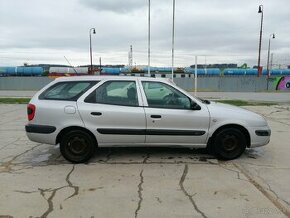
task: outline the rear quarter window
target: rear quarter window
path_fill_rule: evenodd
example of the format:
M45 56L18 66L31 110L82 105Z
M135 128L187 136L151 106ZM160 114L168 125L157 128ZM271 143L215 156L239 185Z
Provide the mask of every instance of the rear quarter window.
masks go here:
M84 93L93 86L99 82L97 81L71 81L67 82L59 82L53 85L40 94L39 99L42 100L58 100L75 101Z

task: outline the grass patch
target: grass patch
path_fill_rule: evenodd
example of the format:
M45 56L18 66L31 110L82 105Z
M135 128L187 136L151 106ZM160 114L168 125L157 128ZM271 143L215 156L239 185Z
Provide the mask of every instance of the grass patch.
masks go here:
M277 105L277 103L269 102L256 102L240 100L214 100L217 102L228 104L234 105L237 106L266 106Z
M4 97L2 98L1 96L0 100L0 104L25 104L29 103L29 102L31 98L18 98L8 97Z

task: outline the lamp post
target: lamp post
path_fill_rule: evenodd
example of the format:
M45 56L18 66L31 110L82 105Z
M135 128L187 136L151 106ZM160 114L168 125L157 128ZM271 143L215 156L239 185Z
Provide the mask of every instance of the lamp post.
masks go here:
M89 34L90 46L90 69L89 74L93 74L93 70L92 57L92 49L91 36L92 32L94 34L96 34L95 29L96 28L92 28L89 30Z
M172 28L172 81L174 77L174 44L175 28L175 0L173 0L173 13Z
M150 12L151 4L150 0L148 0L148 76L150 76L150 40L151 36L150 27L150 15L151 17Z
M262 38L262 34L263 20L263 5L259 5L259 8L258 13L261 13L261 20L260 31L259 46L258 61L258 77L261 76L262 72L262 70L260 64L261 47Z
M267 64L267 76L269 79L270 75L269 64L270 53L271 39L275 39L275 34L273 34L275 33L271 34L269 38L268 49Z

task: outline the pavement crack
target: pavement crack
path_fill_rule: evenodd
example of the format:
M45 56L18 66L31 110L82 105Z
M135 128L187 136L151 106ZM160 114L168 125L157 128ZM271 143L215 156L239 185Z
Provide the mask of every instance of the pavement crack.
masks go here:
M101 162L106 163L111 159L111 156L113 152L112 148L109 148L108 153L106 155L106 159L105 160L101 160Z
M290 217L290 212L288 208L284 206L281 202L281 200L285 203L287 204L286 202L281 199L276 197L278 197L278 196L265 181L263 182L267 184L269 188L270 189L265 188L258 182L256 180L253 175L250 174L244 167L239 164L235 163L232 164L240 171L240 172L244 174L244 175L255 188L257 189L277 207L286 217Z
M269 191L273 193L273 194L276 198L276 200L279 200L285 203L289 206L290 206L290 203L283 199L279 197L279 195L274 191L270 185L265 179L260 176L260 171L256 170L257 174L257 177L263 181L266 185L267 186Z
M267 119L272 121L278 123L288 126L290 126L290 124L279 120L276 118L271 117L269 113L268 115L263 114Z
M38 192L39 191L26 191L18 190L14 190L14 192L16 192L26 194L30 194Z
M275 106L276 109L279 109L285 111L290 111L290 107L286 106L285 107L281 106Z
M65 199L66 200L75 196L78 195L79 191L79 187L72 184L71 180L70 182L70 177L73 172L75 168L75 166L74 164L70 172L67 174L66 179L67 184L68 182L68 187L72 188L74 189L74 193L70 196Z
M268 114L268 116L273 115L273 114L283 112L283 110L275 110L277 111L273 111Z
M198 207L196 203L193 198L193 197L196 193L192 195L189 194L185 189L183 184L187 175L188 171L188 166L186 163L183 171L183 173L179 182L179 185L181 189L185 195L186 196L187 196L194 208L202 217L207 218L207 217Z
M74 193L65 199L66 200L71 198L77 195L78 195L79 191L79 187L74 185L73 184L70 180L70 177L74 170L75 170L75 166L74 164L72 168L69 172L66 177L66 181L68 185L60 187L54 189L48 188L50 189L44 189L38 188L39 191L43 198L47 201L48 205L48 208L41 217L42 218L46 218L53 210L53 199L57 191L58 191L64 188L72 188L74 189ZM47 192L52 192L52 193L48 199L45 197L45 193ZM26 192L21 191L21 192L26 194L31 193L29 192L25 193ZM19 190L18 192L20 192ZM62 205L61 206L62 208Z
M245 161L240 161L240 163L249 165L261 167L266 168L273 168L277 169L277 167L273 165L262 164L258 164ZM289 167L288 169L290 169Z
M162 202L160 198L159 197L155 197L157 201L161 204Z
M4 149L10 145L13 144L21 139L23 137L18 137L17 139L11 142L0 148L0 151Z
M52 190L52 192L48 199L45 196L45 192L49 192L51 190L49 189L41 189L39 188L40 193L45 200L46 200L48 204L48 208L41 216L41 218L45 218L52 212L54 208L53 207L53 199L58 189L56 189Z
M143 162L144 164L148 162L147 161L150 157L150 153L147 153L147 154L144 158Z
M228 168L224 165L220 163L219 162L219 166L224 169L228 171L234 172L237 176L237 179L242 180L248 182L250 182L248 180L244 179L241 178L240 175L241 172L238 170L233 170L235 169Z
M13 157L8 161L1 163L0 168L0 173L6 172L11 173L12 169L12 167L18 165L18 164L13 163L16 159L25 154L29 152L42 145L43 144L39 144L35 146L17 155Z
M139 199L137 207L135 211L135 218L139 217L138 216L138 213L141 208L141 204L143 200L143 196L142 195L143 188L142 186L144 182L143 171L142 169L139 175L140 177L140 181L138 185L138 195Z

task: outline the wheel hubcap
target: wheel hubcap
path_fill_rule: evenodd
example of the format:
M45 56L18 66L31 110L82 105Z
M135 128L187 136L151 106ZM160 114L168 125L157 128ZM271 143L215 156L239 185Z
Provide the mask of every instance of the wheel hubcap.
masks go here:
M87 144L84 138L77 136L73 137L70 141L69 140L68 147L73 154L81 154L85 153L87 146Z
M223 146L226 151L232 151L237 148L238 144L238 138L237 140L236 136L232 135L226 135L223 140L222 143L223 141Z

